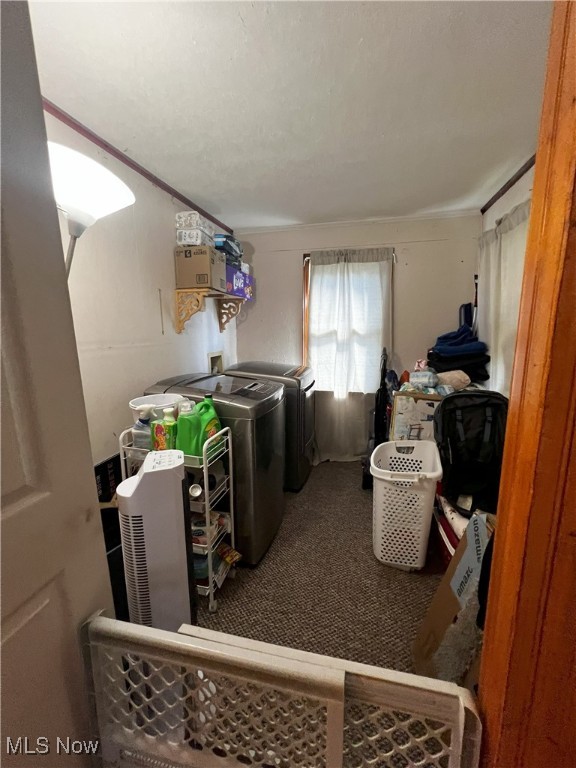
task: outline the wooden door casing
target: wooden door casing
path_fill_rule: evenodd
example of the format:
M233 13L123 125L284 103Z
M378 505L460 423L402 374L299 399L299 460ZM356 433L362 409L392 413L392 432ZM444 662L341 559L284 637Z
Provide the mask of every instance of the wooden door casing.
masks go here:
M574 765L573 740L576 730L576 613L574 609L576 561L576 447L575 443L576 323L576 4L557 1L554 11L543 105L512 383L495 546L479 691L485 730L483 764L492 768L536 768Z

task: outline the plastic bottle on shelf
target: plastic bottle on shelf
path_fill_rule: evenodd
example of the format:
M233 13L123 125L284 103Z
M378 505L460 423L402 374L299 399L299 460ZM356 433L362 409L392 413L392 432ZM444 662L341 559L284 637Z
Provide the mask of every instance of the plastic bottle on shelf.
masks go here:
M201 429L200 417L195 408L189 400L184 400L180 407L177 423L176 448L183 451L185 455L197 456L201 455L201 446L199 446L199 441Z
M196 410L200 418L200 435L199 446L201 450L205 441L219 432L222 427L214 405L212 394L206 394L204 400L197 404Z
M176 443L177 425L175 417L175 407L163 408L164 418L160 420L156 420L152 422L151 431L152 446L153 450L158 451L172 449L176 448Z
M150 450L152 446L151 443L151 430L150 421L152 408L145 406L138 409L139 416L138 419L132 428L132 441L133 447L143 449Z

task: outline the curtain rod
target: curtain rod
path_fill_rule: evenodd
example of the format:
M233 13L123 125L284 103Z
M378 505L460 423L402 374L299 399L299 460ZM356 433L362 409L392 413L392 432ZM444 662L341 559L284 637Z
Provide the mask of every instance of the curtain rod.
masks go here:
M521 167L488 201L480 210L481 214L484 215L499 199L505 195L508 190L534 166L537 155L533 155L530 159L525 162Z
M46 98L42 97L43 109L57 119L96 145L159 188L191 209L195 210L228 233L233 234L232 229L204 210L188 198L176 190L112 145Z

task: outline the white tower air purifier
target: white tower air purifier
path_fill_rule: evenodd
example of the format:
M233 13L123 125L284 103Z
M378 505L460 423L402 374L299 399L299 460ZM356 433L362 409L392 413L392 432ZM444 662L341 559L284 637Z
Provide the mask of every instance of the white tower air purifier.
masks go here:
M196 594L193 565L193 550L189 506L186 502L184 456L178 449L148 453L137 474L123 481L117 488L122 546L130 618L131 622L176 632L182 623L196 621Z

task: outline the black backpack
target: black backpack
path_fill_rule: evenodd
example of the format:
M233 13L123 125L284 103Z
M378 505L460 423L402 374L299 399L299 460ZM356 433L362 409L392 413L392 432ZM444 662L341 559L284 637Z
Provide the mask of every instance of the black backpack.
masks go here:
M468 495L473 497L472 507L467 516L477 508L487 512L496 513L508 406L508 399L497 392L478 390L458 392L448 395L439 403L434 415L434 435L440 454L443 470L442 487L444 496L455 505L460 495ZM460 512L466 512L459 507Z

